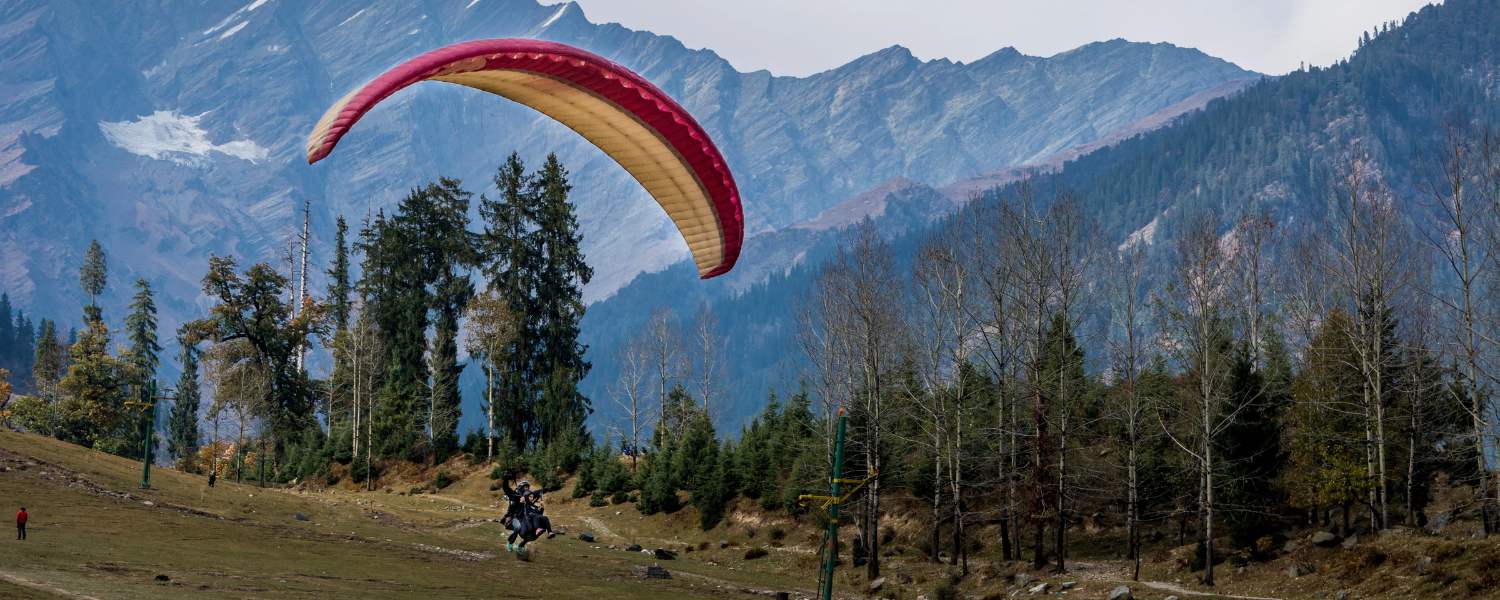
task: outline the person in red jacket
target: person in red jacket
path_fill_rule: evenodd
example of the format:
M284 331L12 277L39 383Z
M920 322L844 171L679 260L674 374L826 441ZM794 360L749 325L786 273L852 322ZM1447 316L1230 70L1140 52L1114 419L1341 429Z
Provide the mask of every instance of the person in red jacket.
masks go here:
M22 506L16 516L16 521L18 533L18 540L26 540L26 526L28 519L28 515L24 506Z

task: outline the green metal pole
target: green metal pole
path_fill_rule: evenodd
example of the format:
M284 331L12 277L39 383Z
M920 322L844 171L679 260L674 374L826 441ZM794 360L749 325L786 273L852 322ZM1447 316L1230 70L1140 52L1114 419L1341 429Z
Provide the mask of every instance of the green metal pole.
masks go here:
M838 533L840 505L836 502L830 505L828 529L827 534L830 546L828 555L823 564L822 588L820 596L821 600L832 600L832 590L834 569L837 561ZM830 480L830 496L837 499L840 495L840 481L843 471L844 444L847 416L840 413L835 439L833 468Z
M152 459L153 437L156 414L156 382L151 380L146 388L146 396L143 400L149 403L148 407L143 407L146 418L143 424L143 474L141 482L141 489L150 489L150 470Z

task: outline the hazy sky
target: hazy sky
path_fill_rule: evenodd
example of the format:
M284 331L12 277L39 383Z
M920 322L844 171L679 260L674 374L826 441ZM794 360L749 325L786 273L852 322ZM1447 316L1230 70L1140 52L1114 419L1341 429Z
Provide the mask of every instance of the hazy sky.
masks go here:
M766 69L781 75L807 75L840 65L854 58L894 44L904 45L921 59L975 60L1005 46L1014 46L1025 54L1047 56L1093 41L1117 38L1192 47L1262 73L1281 74L1297 68L1300 62L1324 66L1350 54L1360 33L1384 21L1398 20L1430 0L660 0L576 0L592 22L612 22L676 37L689 47L713 49L742 71Z

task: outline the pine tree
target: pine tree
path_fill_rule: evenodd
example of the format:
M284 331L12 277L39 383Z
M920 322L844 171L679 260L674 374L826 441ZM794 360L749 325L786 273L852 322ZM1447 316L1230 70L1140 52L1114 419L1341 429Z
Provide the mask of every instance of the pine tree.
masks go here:
M367 228L362 249L365 257L360 289L368 301L366 308L381 338L379 344L384 353L381 380L372 417L373 439L380 447L372 449L380 454L415 459L423 458L421 444L425 436L425 399L431 393L427 386L428 368L425 357L429 299L422 277L418 233L406 214L420 211L418 205L427 202L422 190L414 190L398 206L396 216L377 215Z
M24 311L17 311L17 316L15 330L15 372L25 373L30 372L33 362L36 333L33 321L25 315Z
M435 334L429 355L432 378L428 428L432 437L432 450L435 461L441 461L459 448L457 427L461 403L459 381L464 365L457 361L457 339L460 318L474 291L465 269L475 262L474 242L466 228L469 202L472 195L461 188L459 181L441 177L436 184L427 187L429 214L422 217L427 273L433 287L431 295Z
M515 336L503 354L511 363L500 371L501 378L496 385L496 420L506 427L500 437L510 439L517 449L525 447L535 434L534 407L539 378L551 375L541 372L535 360L541 319L536 299L537 280L540 267L540 246L535 232L538 212L532 179L518 155L513 152L497 171L494 181L500 193L498 200L481 197L479 211L485 223L478 241L479 250L487 260L480 267L489 283L489 289L499 294L508 305L518 327Z
M540 443L581 434L585 419L590 410L590 400L577 391L577 383L587 375L591 365L583 358L586 348L578 343L580 324L585 308L582 298L582 289L592 279L592 271L585 261L581 248L582 240L574 210L568 198L571 187L567 180L568 174L555 155L549 155L541 168L532 179L537 215L537 231L542 259L537 277L535 296L541 310L542 330L537 360L539 372L547 376L547 391L538 412L546 419L538 430Z
M149 282L142 278L134 282L137 291L130 306L131 311L127 316L125 324L128 338L131 344L129 355L137 377L136 384L141 388L146 388L145 384L154 378L159 364L159 354L162 349L157 338L157 311L152 290Z
M702 480L693 492L691 500L699 512L699 527L706 532L717 526L723 517L728 503L733 497L734 482L732 477L734 460L728 445L717 452L717 458L711 465L706 465Z
M102 247L97 240L92 240L80 269L80 283L82 289L89 299L89 303L85 307L85 322L101 320L103 315L98 303L107 283L107 259Z
M143 408L157 401L152 396L150 383L154 380L159 363L160 346L157 339L157 312L151 287L143 277L134 282L137 291L130 306L131 311L126 318L126 333L131 343L128 359L132 366L134 397L140 408L139 421L143 435L154 435L155 423L151 421L155 412Z
M15 366L20 355L20 346L13 318L13 310L7 293L0 293L0 367Z
M330 313L335 332L347 330L351 311L350 304L351 283L349 267L348 246L346 238L348 227L342 214L337 219L333 265L327 273L329 277L328 300Z
M34 388L40 393L45 394L52 392L64 373L65 365L64 347L58 338L54 321L43 319L36 343L31 373Z
M168 425L168 452L181 464L186 464L197 452L199 438L198 423L198 412L201 399L198 379L199 365L198 353L194 344L187 335L187 331L181 331L177 339L180 349L179 360L182 373L176 387L176 398L171 410Z
M129 425L135 422L128 419L125 404L129 389L135 379L130 362L117 359L109 354L110 332L100 319L89 321L88 327L78 334L76 342L69 351L71 362L67 374L59 383L62 396L63 427L57 432L59 439L124 455L140 451L139 437L130 435L137 430Z

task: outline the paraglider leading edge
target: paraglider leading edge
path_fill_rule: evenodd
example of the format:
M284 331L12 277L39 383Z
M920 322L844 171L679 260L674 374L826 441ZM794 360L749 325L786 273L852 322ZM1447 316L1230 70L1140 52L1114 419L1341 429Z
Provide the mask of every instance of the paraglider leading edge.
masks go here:
M602 57L571 46L532 39L492 39L460 43L423 54L388 71L338 100L321 118L308 138L307 157L310 164L327 157L341 138L369 109L396 92L419 81L434 80L468 86L508 98L545 114L579 133L621 165L657 200L677 226L694 257L700 276L705 279L728 272L737 260L743 238L743 215L739 193L727 163L706 132L687 111L645 78Z

